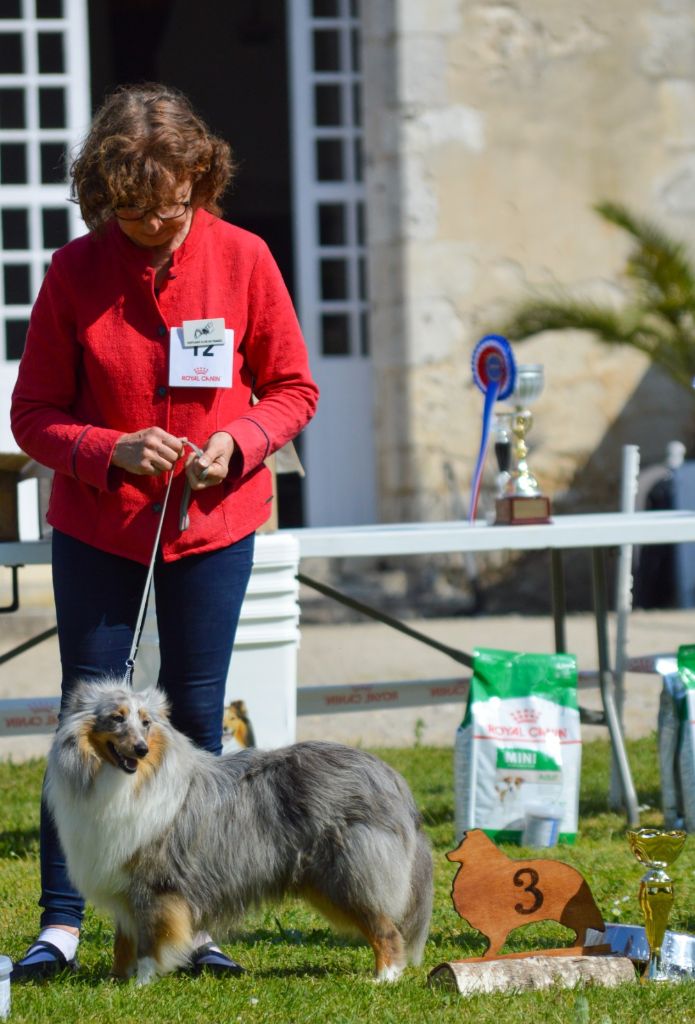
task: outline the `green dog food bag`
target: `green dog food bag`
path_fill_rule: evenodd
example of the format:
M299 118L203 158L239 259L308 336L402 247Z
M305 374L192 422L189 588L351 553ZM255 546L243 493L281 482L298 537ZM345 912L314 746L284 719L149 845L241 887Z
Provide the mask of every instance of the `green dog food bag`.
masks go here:
M677 660L680 685L676 703L678 723L677 772L678 776L683 826L690 833L695 832L695 645L682 645L678 651Z
M581 742L577 690L576 658L566 654L530 654L491 649L474 650L474 669L465 716L456 734L454 759L456 842L469 829L480 828L497 841L521 842L527 816L538 814L538 808L552 808L558 819L558 842L571 844L576 839L581 758Z

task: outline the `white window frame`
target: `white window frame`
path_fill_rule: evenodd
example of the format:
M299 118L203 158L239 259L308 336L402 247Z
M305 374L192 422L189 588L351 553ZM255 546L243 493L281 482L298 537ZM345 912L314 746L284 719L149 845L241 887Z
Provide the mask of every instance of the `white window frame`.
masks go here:
M66 208L68 213L68 231L70 239L86 231L77 206L68 202L67 174L65 183L45 184L41 182L40 145L47 142L65 143L68 157L87 129L90 117L88 20L86 0L62 0L63 11L61 18L37 18L35 0L21 0L21 17L17 19L0 19L0 32L19 34L22 39L24 70L20 73L0 74L0 87L20 89L25 93L26 125L20 129L0 129L0 143L24 143L27 153L27 181L22 184L3 184L0 190L0 209L20 209L28 211L28 248L9 250L3 244L0 250L0 386L4 394L16 375L17 359L7 359L5 328L7 320L28 320L33 300L38 292L52 251L43 246L42 213L44 209ZM65 88L65 126L60 128L41 128L39 120L39 88L49 86ZM40 32L60 32L64 39L64 69L62 73L40 74L38 64L38 36ZM4 291L4 266L24 264L30 267L30 303L6 305ZM7 429L4 422L0 442L6 451Z
M366 190L356 171L356 148L363 139L363 127L354 114L354 88L362 89L363 73L352 61L352 47L361 30L358 0L336 0L337 17L314 17L312 0L287 0L293 185L293 208L296 302L314 372L325 396L316 419L305 433L306 489L306 518L309 526L374 521L376 504L371 357L371 342L367 336L368 296L360 291L360 268L362 264L362 289L366 288L367 238L358 238L357 225L360 210L364 235ZM314 122L314 88L321 83L341 86L341 124L323 127ZM320 71L314 69L313 32L322 29L338 31L340 42L340 70ZM343 138L343 180L319 180L316 153L318 140ZM345 209L346 239L337 247L319 244L319 211L321 204L337 204ZM330 300L321 296L321 259L331 257L345 261L347 269L347 298ZM323 349L322 316L333 313L347 315L349 322L347 354L329 354ZM348 463L350 438L361 452L352 465ZM342 478L332 476L331 459L343 466ZM336 376L343 374L345 394L341 394ZM335 451L326 451L332 443ZM336 450L343 443L345 451Z

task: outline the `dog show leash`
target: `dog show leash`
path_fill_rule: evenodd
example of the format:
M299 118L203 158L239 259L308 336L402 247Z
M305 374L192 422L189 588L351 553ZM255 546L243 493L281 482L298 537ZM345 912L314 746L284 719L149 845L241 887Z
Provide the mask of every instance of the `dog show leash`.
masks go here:
M172 468L169 474L169 479L166 488L143 591L129 655L125 663L126 667L124 681L126 685L132 686L134 664L140 642L148 600L152 583L155 563L167 506L171 489L175 474ZM186 478L179 511L179 530L183 531L189 527L189 520L188 510L192 492L190 482ZM179 438L183 445L189 447L199 459L204 455L203 450L187 438ZM199 479L204 480L207 475L208 467L204 467Z

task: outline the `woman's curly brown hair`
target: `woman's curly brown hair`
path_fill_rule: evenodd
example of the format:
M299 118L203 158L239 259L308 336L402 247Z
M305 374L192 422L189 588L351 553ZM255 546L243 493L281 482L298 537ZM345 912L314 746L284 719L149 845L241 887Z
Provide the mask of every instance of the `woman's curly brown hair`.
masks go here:
M97 112L79 154L71 166L71 198L79 203L84 221L91 230L99 230L113 215L113 207L131 205L153 208L171 202L181 184L189 180L193 182L191 200L193 208L202 207L217 215L221 212L219 202L233 175L234 165L230 147L225 141L213 135L182 93L168 86L149 83L121 87L111 94Z

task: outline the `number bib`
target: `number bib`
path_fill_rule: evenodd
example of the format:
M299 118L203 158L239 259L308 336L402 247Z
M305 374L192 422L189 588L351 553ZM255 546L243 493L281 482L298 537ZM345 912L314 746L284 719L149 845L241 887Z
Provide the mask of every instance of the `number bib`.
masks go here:
M234 339L234 331L225 327L224 318L211 318L203 320L184 321L182 327L172 327L170 333L169 366L169 386L176 387L230 388L232 384L232 370Z

